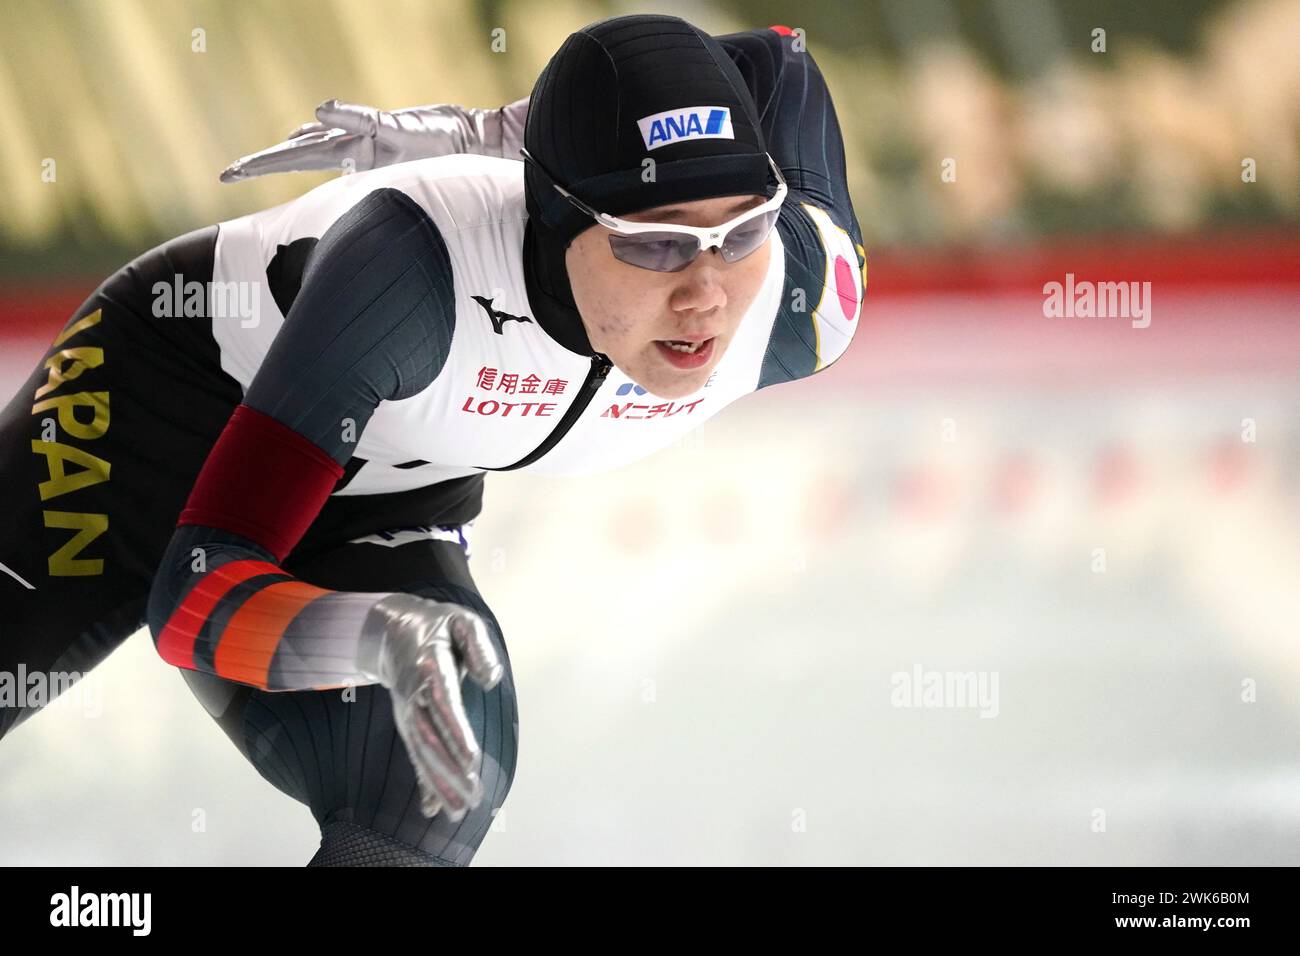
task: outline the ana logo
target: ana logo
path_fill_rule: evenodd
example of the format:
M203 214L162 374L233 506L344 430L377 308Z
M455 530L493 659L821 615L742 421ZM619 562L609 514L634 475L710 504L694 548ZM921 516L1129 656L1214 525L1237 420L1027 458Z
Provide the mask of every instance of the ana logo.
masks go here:
M621 396L632 392L639 396L646 394L646 389L640 386L630 382L626 382L619 386L615 394Z
M492 307L493 299L487 299L477 294L470 297L479 304L487 313L492 324L494 332L499 335L503 335L503 325L505 321L513 320L521 322L531 322L530 317L515 315L495 310Z
M647 149L652 150L672 143L690 139L719 138L735 139L728 107L698 106L666 111L641 118L637 122Z

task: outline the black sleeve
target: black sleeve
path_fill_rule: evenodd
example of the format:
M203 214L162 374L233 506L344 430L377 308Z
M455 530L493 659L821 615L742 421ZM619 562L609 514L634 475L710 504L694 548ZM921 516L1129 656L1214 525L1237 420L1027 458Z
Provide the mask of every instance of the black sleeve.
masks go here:
M783 28L764 28L715 38L735 63L755 103L767 147L791 189L776 225L785 251L785 283L760 372L758 388L805 378L828 368L843 355L855 335L866 282L866 262L861 231L850 202L842 131L826 83L810 51L795 48L797 38Z
M821 208L858 243L862 237L852 210L848 189L844 145L839 122L827 86L810 51L794 49L796 38L768 27L715 38L736 64L756 105L765 143L789 184L792 200L806 200Z
M244 403L278 420L345 464L354 450L342 440L344 419L353 419L357 438L380 401L412 397L433 381L448 356L455 315L451 265L445 243L424 210L398 189L375 190L330 227L313 252L298 295L245 396Z
M413 396L433 382L447 360L455 319L451 264L445 244L428 215L403 192L389 188L371 193L327 230L312 253L301 288L244 397L206 461L154 579L146 616L159 652L168 663L268 689L301 689L354 681L354 653L362 619L381 594L327 591L296 580L279 566L326 501L379 402Z

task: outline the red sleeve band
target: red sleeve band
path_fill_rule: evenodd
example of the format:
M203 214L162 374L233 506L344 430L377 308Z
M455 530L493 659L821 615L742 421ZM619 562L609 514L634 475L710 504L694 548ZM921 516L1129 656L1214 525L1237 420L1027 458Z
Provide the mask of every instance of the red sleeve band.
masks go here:
M248 405L237 406L201 470L176 525L199 524L239 533L265 548L281 562L297 543L320 511L344 470L324 451L287 426Z

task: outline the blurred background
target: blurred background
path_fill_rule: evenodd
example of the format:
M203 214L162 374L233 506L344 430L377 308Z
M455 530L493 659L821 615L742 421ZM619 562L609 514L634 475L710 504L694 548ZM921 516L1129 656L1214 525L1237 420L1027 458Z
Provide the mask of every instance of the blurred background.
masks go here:
M825 373L746 398L667 451L618 472L574 480L490 475L470 566L507 636L518 685L522 743L514 787L475 864L1293 864L1300 855L1300 0L864 0L800 3L418 2L200 2L7 0L0 20L0 384L9 398L70 314L109 272L165 238L296 197L329 176L297 173L223 186L216 175L232 159L280 140L329 96L392 108L439 101L493 107L522 97L568 32L606 15L673 12L715 35L776 24L802 29L836 103L870 274L861 327L848 354ZM252 771L141 632L70 693L0 743L0 864L305 864L319 841L311 815ZM1150 282L1149 320L1045 316L1045 282ZM997 706L900 706L900 675L980 675Z

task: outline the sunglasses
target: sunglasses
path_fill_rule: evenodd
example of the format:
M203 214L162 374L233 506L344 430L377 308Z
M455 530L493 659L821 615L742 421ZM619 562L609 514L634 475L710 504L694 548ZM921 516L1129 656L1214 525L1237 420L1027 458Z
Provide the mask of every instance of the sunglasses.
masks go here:
M520 148L526 162L532 162L548 178L555 189L585 214L616 233L609 236L611 250L617 259L633 266L659 272L677 272L689 266L704 250L717 248L726 262L740 261L762 246L776 222L788 188L779 168L768 153L767 157L779 185L772 198L728 221L715 226L701 227L661 223L633 222L598 211L569 192L525 149Z

